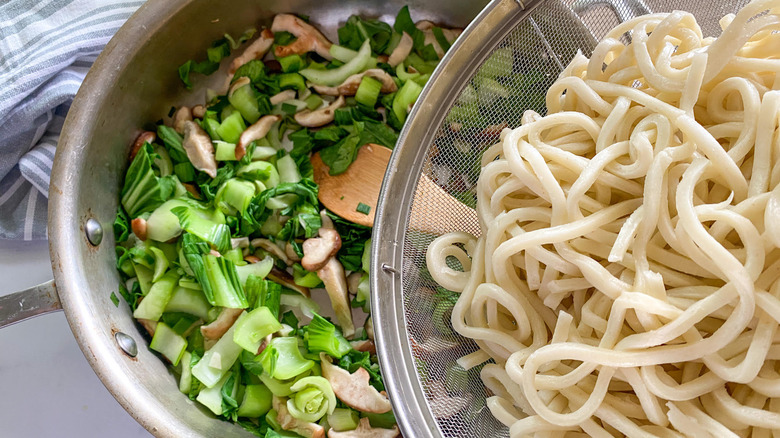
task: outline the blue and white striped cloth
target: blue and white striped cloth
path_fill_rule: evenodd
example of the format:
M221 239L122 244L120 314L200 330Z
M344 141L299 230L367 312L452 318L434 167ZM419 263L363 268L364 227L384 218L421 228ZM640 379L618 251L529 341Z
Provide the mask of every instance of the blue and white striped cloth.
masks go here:
M0 0L0 239L20 239L29 240L46 238L47 202L49 180L59 133L71 102L92 63L116 31L144 1L139 0Z

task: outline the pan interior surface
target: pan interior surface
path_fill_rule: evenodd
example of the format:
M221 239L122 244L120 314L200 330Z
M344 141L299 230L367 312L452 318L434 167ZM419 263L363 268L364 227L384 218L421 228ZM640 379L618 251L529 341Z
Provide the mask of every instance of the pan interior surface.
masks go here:
M112 292L118 294L119 277L115 265L115 247L112 226L117 210L119 189L126 167L129 148L139 133L167 115L172 106L203 103L207 87L218 88L225 81L220 73L195 79L193 91L185 90L178 76L178 66L190 59L203 60L207 46L227 33L239 35L249 28L269 25L274 14L285 12L307 15L335 41L335 29L352 14L379 18L391 23L401 6L408 4L414 17L453 26L465 26L481 9L484 2L414 1L336 1L172 0L150 0L134 15L110 42L85 80L70 110L59 144L51 181L49 217L50 248L55 279L67 318L81 348L94 370L122 406L153 434L160 437L252 436L239 427L217 420L178 391L176 380L163 361L149 350L147 340L135 324L128 306L122 301L117 307L111 300ZM84 229L87 220L94 218L102 225L105 236L99 246L89 244ZM138 345L138 355L132 358L121 351L117 342L117 332L129 335Z

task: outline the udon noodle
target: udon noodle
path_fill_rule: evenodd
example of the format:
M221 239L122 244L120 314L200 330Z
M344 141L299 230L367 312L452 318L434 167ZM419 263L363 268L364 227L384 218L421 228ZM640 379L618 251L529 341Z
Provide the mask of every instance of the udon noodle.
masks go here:
M590 59L578 54L546 93L547 116L526 112L519 127L502 132L501 141L484 152L477 190L481 237L455 232L438 237L428 249L427 264L437 283L461 294L451 316L454 330L476 341L481 350L459 362L467 368L488 361L480 375L492 395L487 402L494 416L509 427L511 436L780 437L780 80L780 0L748 3L738 14L723 16L719 38L704 38L694 16L686 12L646 15L618 25L597 45ZM459 259L463 271L447 266L450 256Z

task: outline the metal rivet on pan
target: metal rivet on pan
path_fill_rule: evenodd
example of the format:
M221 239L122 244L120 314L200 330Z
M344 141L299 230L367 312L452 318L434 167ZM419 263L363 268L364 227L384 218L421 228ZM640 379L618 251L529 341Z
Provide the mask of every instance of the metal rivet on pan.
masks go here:
M131 357L135 357L138 352L137 345L134 339L130 336L122 332L115 332L115 339L121 350L126 354Z
M103 236L103 231L102 227L98 221L93 218L89 218L86 223L85 228L86 235L89 241L93 246L97 246L101 243Z
M380 268L386 272L389 272L395 274L400 274L400 272L396 269L390 265L383 263Z

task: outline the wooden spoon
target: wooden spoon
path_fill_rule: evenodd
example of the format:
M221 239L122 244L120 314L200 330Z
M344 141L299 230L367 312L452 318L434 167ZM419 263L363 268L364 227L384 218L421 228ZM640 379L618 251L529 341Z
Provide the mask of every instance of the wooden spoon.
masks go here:
M319 185L319 200L327 208L342 218L364 226L373 226L376 207L382 183L392 151L388 148L374 144L366 144L359 149L357 158L344 173L334 176L329 175L329 168L322 160L318 152L311 157L315 182ZM479 231L479 221L475 210L455 199L423 173L418 182L410 219L410 228L439 235L457 229L462 229L464 224L475 232ZM360 202L370 207L368 214L360 213L357 209ZM435 215L422 213L423 206L426 212L435 211Z

